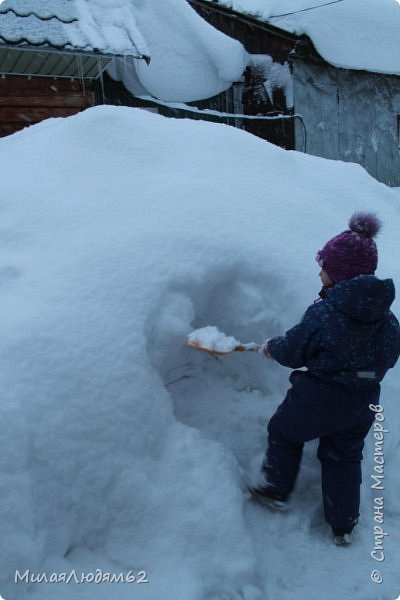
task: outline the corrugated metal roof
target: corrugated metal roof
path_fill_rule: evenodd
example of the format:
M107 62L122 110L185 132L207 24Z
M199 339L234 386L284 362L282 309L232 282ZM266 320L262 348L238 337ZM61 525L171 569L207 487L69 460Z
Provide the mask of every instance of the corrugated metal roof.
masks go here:
M101 0L4 0L0 5L0 44L5 45L44 47L98 53L113 56L132 56L138 58L149 58L149 52L145 41L137 26L135 15L135 4L128 0L118 0L112 3L108 3Z
M49 77L89 79L96 78L104 71L111 58L99 55L89 54L77 54L73 52L64 51L60 52L52 50L48 51L40 48L40 51L11 47L0 47L0 73L4 75L20 75L45 76Z

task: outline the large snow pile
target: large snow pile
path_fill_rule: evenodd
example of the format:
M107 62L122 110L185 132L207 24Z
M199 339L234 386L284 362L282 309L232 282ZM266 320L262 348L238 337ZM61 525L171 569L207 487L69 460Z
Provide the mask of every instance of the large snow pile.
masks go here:
M217 0L217 2L240 12L268 21L275 26L298 35L306 34L310 37L321 56L328 62L339 67L394 74L400 74L400 39L398 33L400 26L400 7L397 0L245 0Z
M8 600L135 598L157 600L226 600L370 598L385 599L398 595L398 497L400 477L397 465L400 424L398 405L398 368L391 372L382 388L388 434L385 443L385 531L385 563L378 563L369 556L374 544L373 497L371 486L373 437L368 440L364 463L363 514L353 546L347 551L333 546L320 513L319 468L313 444L309 444L289 515L273 515L248 500L242 485L265 449L265 425L287 388L288 370L253 352L216 358L183 346L191 330L212 325L244 342L261 342L293 325L320 289L315 253L329 237L345 229L349 215L356 209L376 209L386 225L380 239L380 276L399 276L399 195L372 179L361 167L284 151L240 130L205 122L168 119L132 108L97 107L67 119L49 120L0 141L0 162L2 166L0 255L1 411L0 593ZM147 584L78 584L14 583L15 569L21 574L103 573L147 572ZM379 567L385 581L380 585L371 582L370 573ZM327 588L327 577L336 583Z
M150 95L165 101L193 101L211 97L229 88L233 82L240 79L247 65L249 57L241 44L211 26L195 12L185 0L144 0L140 2L136 1L135 13L137 24L145 39L151 58L150 64L133 58L115 59L107 71L114 79L122 80L126 88L134 95Z

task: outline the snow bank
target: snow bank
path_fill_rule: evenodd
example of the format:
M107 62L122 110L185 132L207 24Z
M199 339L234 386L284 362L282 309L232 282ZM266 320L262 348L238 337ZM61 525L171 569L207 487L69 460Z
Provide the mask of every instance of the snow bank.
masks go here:
M391 74L400 74L400 40L398 34L400 23L400 6L396 0L344 0L333 3L323 0L218 0L218 3L269 22L275 26L298 35L307 34L312 40L317 50L326 61L338 67L358 69Z
M0 141L0 159L2 167L0 284L1 486L0 593L7 598L26 598L28 585L13 583L15 569L44 572L79 570L147 571L151 583L133 589L138 598L197 600L320 597L333 566L344 571L331 596L366 598L370 589L371 493L367 483L363 491L365 518L351 563L323 540L309 536L308 520L320 505L317 464L309 457L298 502L285 525L248 503L242 492L243 472L264 446L265 423L287 386L288 371L254 353L217 359L184 347L188 333L211 323L241 340L261 342L293 325L320 289L315 254L328 238L344 229L353 209L376 210L384 221L378 276L399 276L398 194L369 177L361 167L284 151L242 131L218 124L164 118L135 108L95 107L68 119L49 120ZM385 382L383 398L391 434L385 447L388 509L384 526L394 533L399 476L395 458L399 441L398 368ZM57 598L106 598L108 586L57 585ZM381 591L389 597L399 590L394 558L400 547L393 534ZM54 586L33 584L29 591L32 599L54 598ZM118 598L132 597L132 587L120 585ZM293 586L281 583L293 576Z
M149 65L140 60L130 58L115 59L107 71L115 80L122 80L126 88L136 96L151 95L164 101L190 101L208 98L228 89L233 83L241 78L248 61L248 56L241 44L211 26L195 12L185 0L146 0L136 5L136 17L138 27L143 34L150 52L151 60Z

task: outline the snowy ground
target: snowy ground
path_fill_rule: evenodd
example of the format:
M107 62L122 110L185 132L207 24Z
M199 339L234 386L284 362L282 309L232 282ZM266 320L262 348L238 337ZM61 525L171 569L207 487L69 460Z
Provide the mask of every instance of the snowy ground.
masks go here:
M400 593L399 566L398 498L400 478L396 460L400 439L398 367L389 374L383 388L386 433L384 495L384 562L371 559L374 541L373 505L378 492L372 489L374 439L370 435L365 453L362 518L351 548L334 547L321 515L318 465L313 442L307 447L291 511L287 515L271 514L249 500L243 484L256 470L264 450L266 422L285 393L289 371L253 352L215 358L183 346L191 330L211 324L243 342L261 342L293 325L319 292L318 267L313 258L328 238L346 228L348 217L357 209L375 209L384 222L378 276L399 278L399 194L374 181L361 167L288 152L231 127L195 121L167 119L132 108L96 107L74 117L47 121L0 141L2 173L0 241L1 413L0 594L8 600L86 599L124 598L191 600L330 600L349 597L359 600L393 600ZM15 569L22 573L111 573L147 571L148 584L14 583ZM384 582L373 583L370 573L378 568Z

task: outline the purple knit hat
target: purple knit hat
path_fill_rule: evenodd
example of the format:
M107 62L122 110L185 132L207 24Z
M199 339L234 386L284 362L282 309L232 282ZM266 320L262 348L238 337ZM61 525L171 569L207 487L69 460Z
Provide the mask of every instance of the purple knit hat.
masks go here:
M366 212L357 212L352 215L349 222L349 229L341 233L327 242L323 248L317 254L316 259L321 268L325 271L334 283L344 280L350 279L358 275L365 274L374 274L377 267L378 256L376 244L373 238L377 235L381 228L381 221L375 214Z

